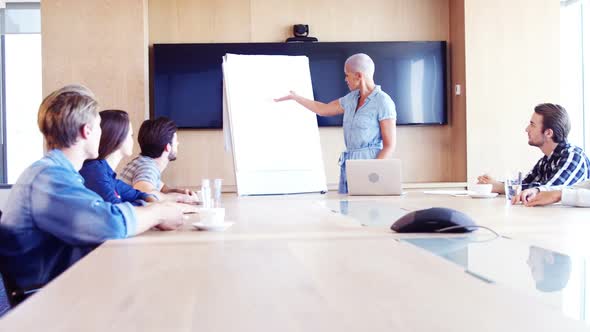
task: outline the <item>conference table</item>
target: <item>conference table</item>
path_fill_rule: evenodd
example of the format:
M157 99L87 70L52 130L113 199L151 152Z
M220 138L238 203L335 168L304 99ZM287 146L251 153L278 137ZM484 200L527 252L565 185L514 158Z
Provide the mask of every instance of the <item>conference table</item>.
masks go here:
M152 231L133 238L106 242L0 320L0 331L486 331L579 331L588 329L590 287L590 272L586 273L590 228L590 210L556 205L539 208L512 206L501 196L491 199L432 195L416 190L399 197L353 197L333 193L319 194L240 197L225 193L223 200L227 220L235 223L223 232L196 231L191 224L199 218L193 215L180 230L170 232ZM490 228L500 235L483 228L468 234L398 234L390 230L391 223L405 213L430 207L449 207L466 213L479 225ZM560 263L562 274L551 273L540 267ZM558 280L543 290L543 280Z

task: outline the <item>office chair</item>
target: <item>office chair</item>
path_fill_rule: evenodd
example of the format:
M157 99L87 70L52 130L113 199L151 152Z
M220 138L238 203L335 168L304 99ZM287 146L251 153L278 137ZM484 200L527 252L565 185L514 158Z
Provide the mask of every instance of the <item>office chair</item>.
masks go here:
M8 297L8 293L4 285L4 282L2 277L0 274L0 317L2 317L5 313L9 311L11 307L11 304Z
M4 280L1 273L0 274L0 317L4 315L11 307L11 305L8 298L8 292L4 284ZM1 219L2 212L0 209L0 217Z
M42 286L36 286L24 289L19 288L13 280L11 280L3 271L1 263L0 266L0 316L8 310L14 307L19 304L33 294L40 290Z
M2 264L0 262L0 317L4 314L13 307L14 307L39 290L42 286L37 286L30 288L25 289L21 289L17 287L15 282L9 278L3 270ZM2 216L2 211L0 209L0 220Z

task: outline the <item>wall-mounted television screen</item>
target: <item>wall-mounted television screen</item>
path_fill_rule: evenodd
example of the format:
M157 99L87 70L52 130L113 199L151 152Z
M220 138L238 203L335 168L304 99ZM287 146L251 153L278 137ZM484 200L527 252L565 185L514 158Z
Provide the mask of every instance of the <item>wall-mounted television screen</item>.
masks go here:
M374 60L376 68L374 78L376 83L391 96L396 105L398 125L438 125L447 123L447 90L446 41L434 42L323 42L301 43L235 43L201 44L155 44L153 52L153 113L154 117L165 116L175 121L179 128L210 129L222 128L222 105L223 91L222 58L226 53L241 54L282 55L304 55L309 57L314 97L318 101L329 102L345 95L349 92L344 79L344 62L350 56L356 53L366 53ZM318 117L318 126L342 126L342 115L333 117Z

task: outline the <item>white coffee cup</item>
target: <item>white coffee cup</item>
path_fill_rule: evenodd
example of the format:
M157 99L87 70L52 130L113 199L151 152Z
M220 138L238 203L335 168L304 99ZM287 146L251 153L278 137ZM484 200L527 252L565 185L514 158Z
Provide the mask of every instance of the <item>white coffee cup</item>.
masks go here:
M225 208L200 208L199 211L199 217L202 224L212 225L216 225L224 223L225 213Z
M489 194L492 192L493 186L492 184L470 184L468 187L468 191L475 194L484 195Z

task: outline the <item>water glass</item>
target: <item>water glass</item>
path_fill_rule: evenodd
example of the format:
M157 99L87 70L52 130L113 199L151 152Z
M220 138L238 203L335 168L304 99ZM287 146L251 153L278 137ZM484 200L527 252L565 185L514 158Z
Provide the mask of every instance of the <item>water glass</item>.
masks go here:
M213 197L214 201L214 206L216 207L220 207L221 203L222 187L222 179L215 179L214 182L214 193Z
M513 197L514 197L520 194L522 190L522 178L519 174L519 176L511 176L507 178L506 177L505 186L506 200L511 201Z
M211 195L210 180L208 179L204 179L202 180L201 189L201 196L202 204L203 208L210 208L212 207L211 200Z

